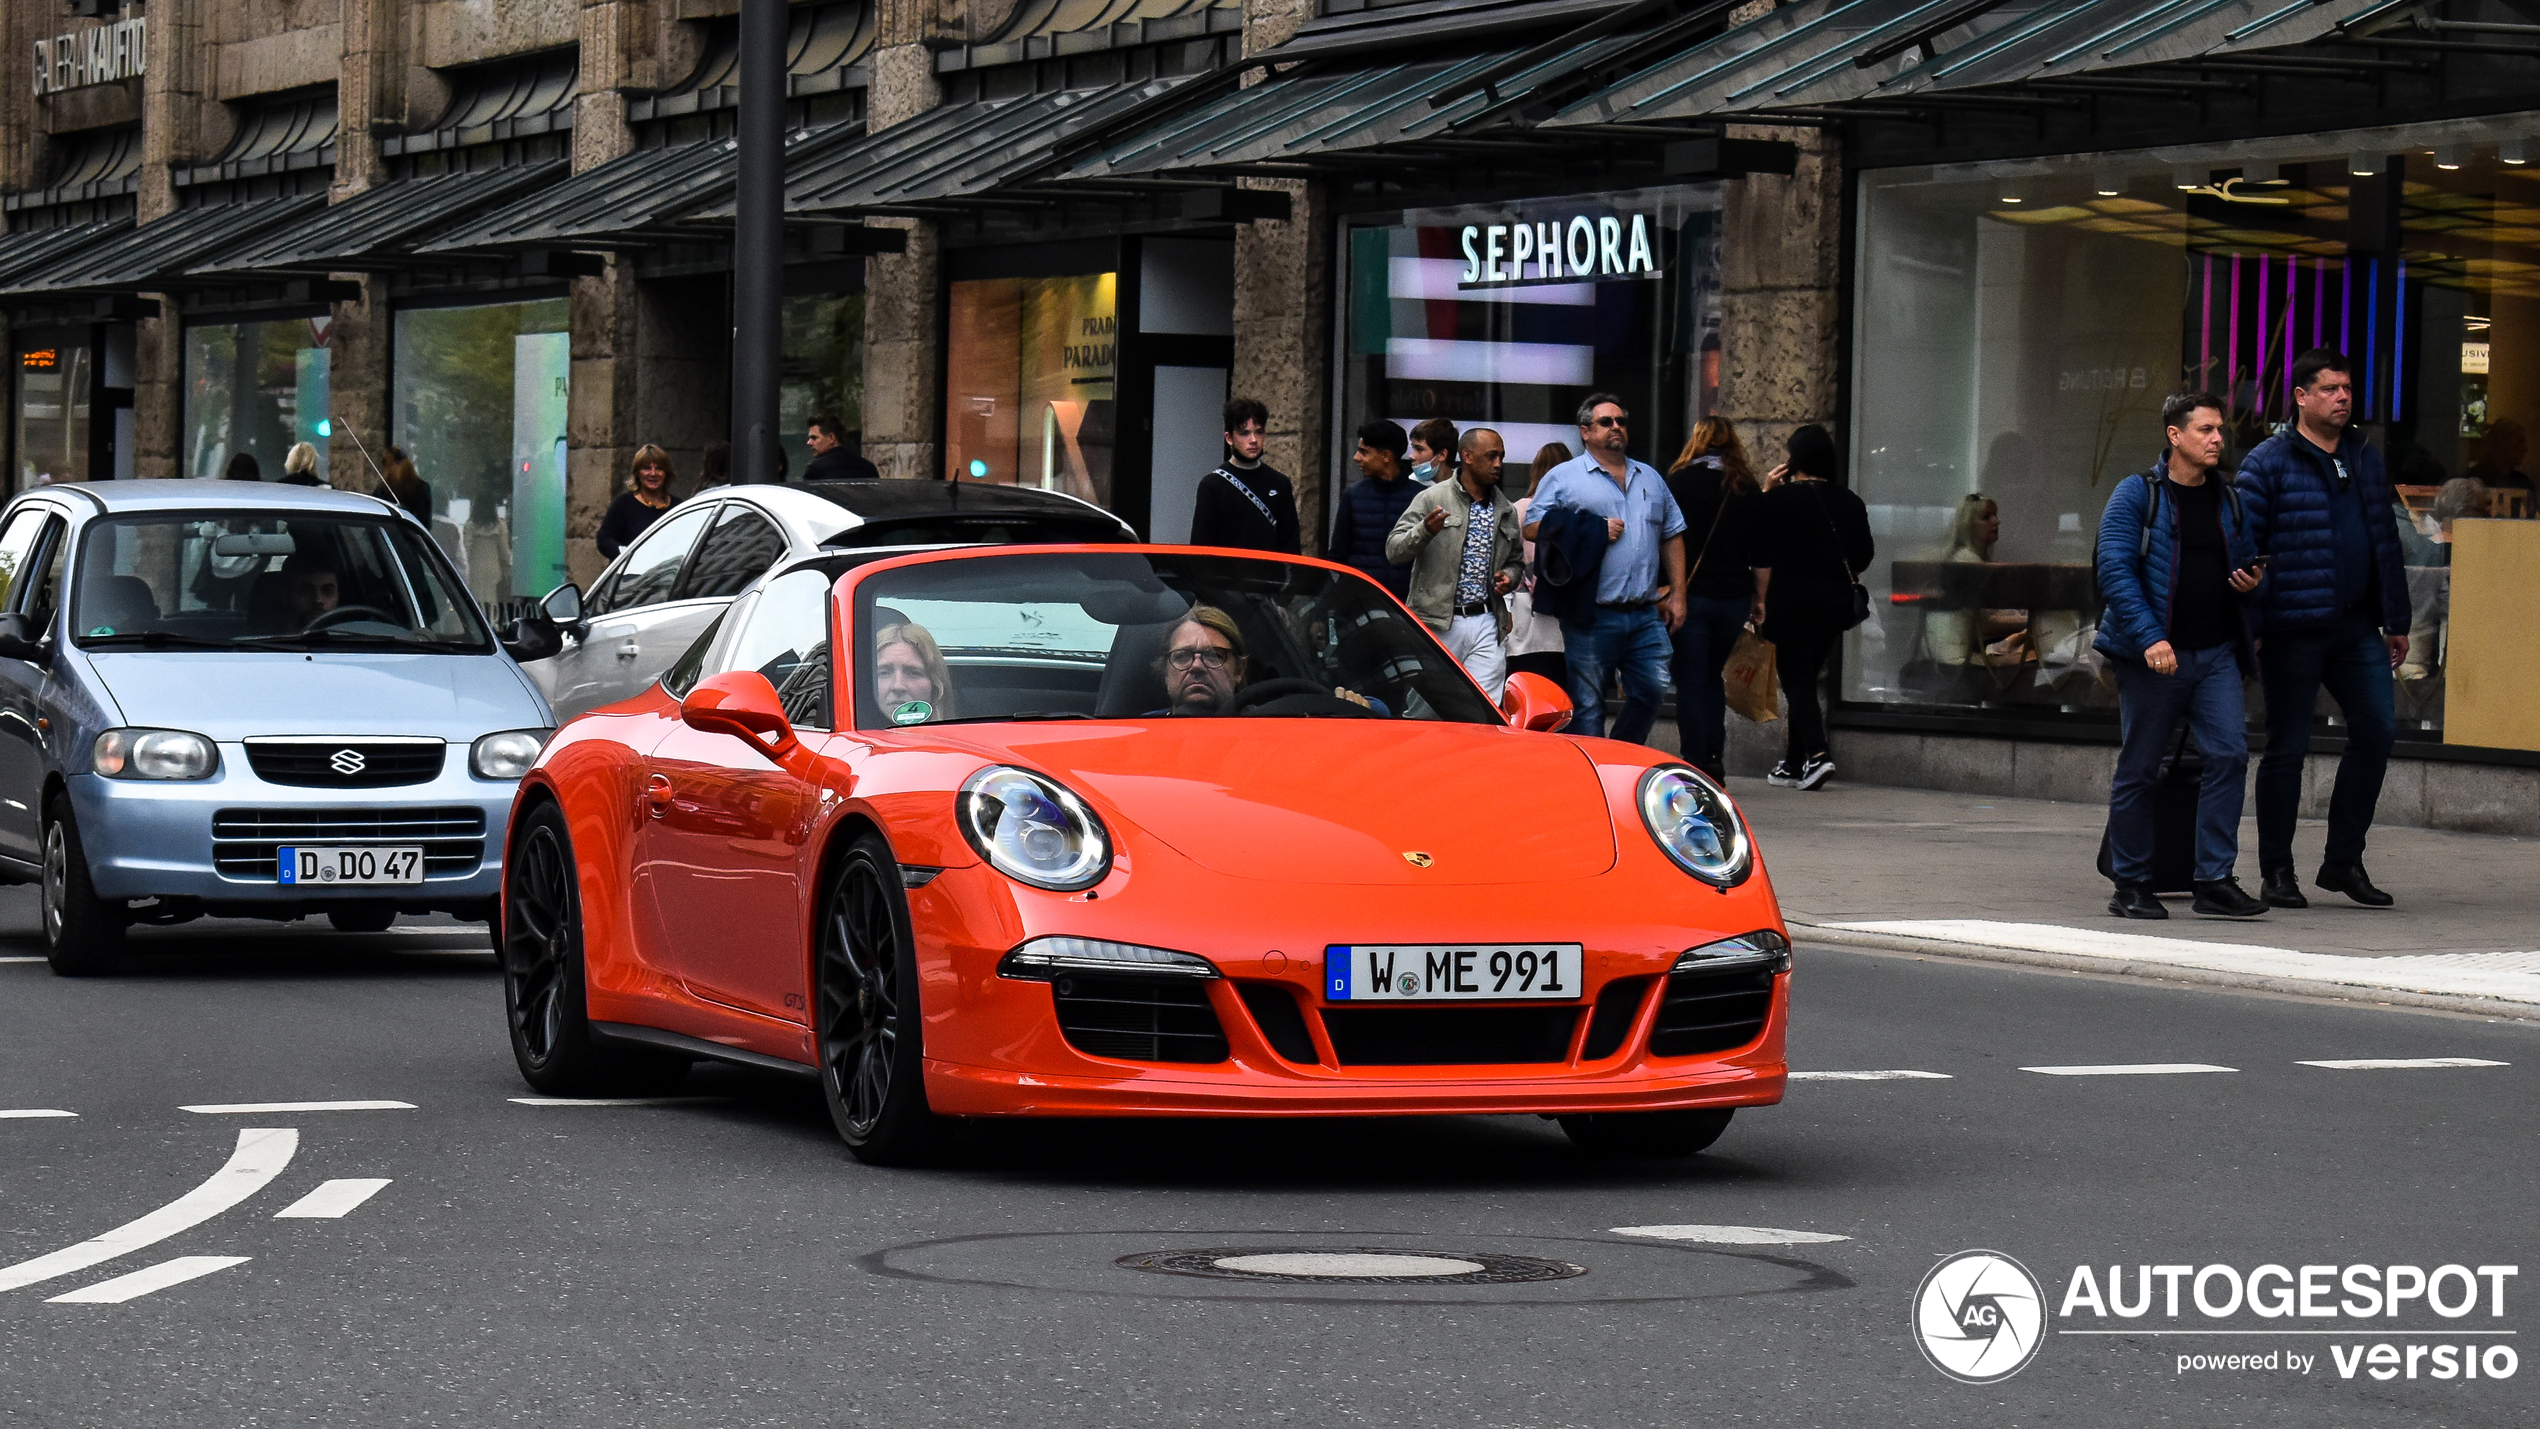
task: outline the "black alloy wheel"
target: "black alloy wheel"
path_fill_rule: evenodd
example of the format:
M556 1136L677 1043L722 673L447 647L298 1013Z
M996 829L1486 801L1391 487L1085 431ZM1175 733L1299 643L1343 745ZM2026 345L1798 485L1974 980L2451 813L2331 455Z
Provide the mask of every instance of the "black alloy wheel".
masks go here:
M1617 1158L1665 1158L1689 1156L1707 1149L1724 1133L1734 1115L1734 1108L1699 1108L1674 1111L1567 1115L1557 1118L1564 1132L1580 1150L1594 1156Z
M855 1157L873 1165L913 1165L932 1159L944 1141L944 1123L929 1109L924 1092L913 942L898 867L885 840L869 831L854 840L834 868L821 901L814 974L817 1036L823 1097L838 1131Z
M552 803L539 803L525 814L506 861L501 950L506 1010L512 1046L523 1077L534 1090L553 1096L636 1095L667 1090L686 1074L685 1059L601 1047L594 1041L587 1011L578 887L569 837L561 811Z
M57 794L46 806L40 894L42 928L50 967L56 975L68 977L100 976L115 972L120 964L128 918L121 904L111 904L95 895L85 851L67 798Z

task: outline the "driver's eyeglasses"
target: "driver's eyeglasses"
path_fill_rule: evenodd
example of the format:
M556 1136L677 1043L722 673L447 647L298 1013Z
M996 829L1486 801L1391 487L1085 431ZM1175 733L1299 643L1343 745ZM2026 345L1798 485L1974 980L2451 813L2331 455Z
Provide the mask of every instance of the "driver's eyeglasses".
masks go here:
M1167 662L1174 670L1186 670L1201 664L1212 670L1224 670L1234 657L1233 650L1219 647L1174 649L1168 653Z
M1626 426L1629 418L1618 416L1601 416L1592 419L1591 426L1598 428L1618 428Z

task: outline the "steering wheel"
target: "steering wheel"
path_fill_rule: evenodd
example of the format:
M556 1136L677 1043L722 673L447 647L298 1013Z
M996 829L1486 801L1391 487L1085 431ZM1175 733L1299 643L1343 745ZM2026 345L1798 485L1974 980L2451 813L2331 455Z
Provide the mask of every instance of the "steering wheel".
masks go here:
M368 605L346 605L324 612L313 618L303 628L304 633L328 629L356 618L369 618L393 625L401 624L393 614Z
M1282 678L1262 682L1237 692L1228 707L1230 714L1266 716L1325 716L1349 718L1383 718L1378 712L1357 702L1340 698L1318 682L1301 678Z

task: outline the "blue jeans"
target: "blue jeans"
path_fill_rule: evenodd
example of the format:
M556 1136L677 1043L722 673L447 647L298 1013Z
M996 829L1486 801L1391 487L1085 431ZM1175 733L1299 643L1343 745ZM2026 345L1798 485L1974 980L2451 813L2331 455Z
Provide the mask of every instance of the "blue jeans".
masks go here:
M1743 629L1751 605L1747 599L1689 595L1685 622L1673 633L1671 675L1675 688L1681 754L1687 762L1716 777L1723 775L1726 707L1721 672Z
M1619 669L1627 702L1609 731L1612 739L1645 744L1660 709L1672 649L1665 625L1655 606L1627 610L1599 605L1578 623L1564 619L1563 628L1574 716L1570 731L1593 736L1608 736L1603 693L1608 674Z
M2140 661L2114 660L2120 693L2121 745L2111 788L2108 834L2113 875L2121 883L2145 884L2151 881L2154 838L2153 806L2162 758L2170 749L2182 714L2204 761L2198 805L2194 879L2208 881L2231 877L2235 863L2248 756L2243 680L2229 644L2179 653L2176 672L2157 675Z
M2261 870L2288 871L2294 867L2293 838L2318 691L2325 686L2345 720L2347 743L2340 760L2329 807L2325 862L2338 865L2361 862L2395 736L2394 691L2387 646L2376 625L2365 619L2353 619L2343 630L2267 635L2259 649L2267 741L2254 784Z

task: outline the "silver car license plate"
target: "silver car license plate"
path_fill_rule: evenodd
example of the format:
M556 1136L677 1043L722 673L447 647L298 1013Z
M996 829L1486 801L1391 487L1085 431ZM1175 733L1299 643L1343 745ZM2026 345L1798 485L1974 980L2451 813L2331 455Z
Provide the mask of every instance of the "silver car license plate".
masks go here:
M423 850L418 846L379 847L282 846L278 850L278 882L287 885L410 885L424 882Z
M1582 997L1582 945L1573 943L1463 945L1333 945L1326 948L1325 996L1330 1001L1572 1001Z

